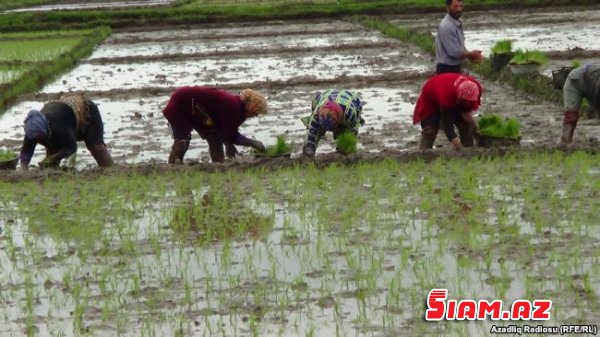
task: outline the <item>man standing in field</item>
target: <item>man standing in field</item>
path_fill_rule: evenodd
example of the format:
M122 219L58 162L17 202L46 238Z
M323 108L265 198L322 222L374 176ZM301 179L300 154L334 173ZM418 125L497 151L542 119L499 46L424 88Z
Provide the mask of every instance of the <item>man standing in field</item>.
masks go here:
M24 122L25 136L20 154L21 169L27 169L33 155L36 145L39 143L46 147L46 157L39 163L40 167L58 167L62 159L67 158L77 151L77 141L84 141L87 147L99 166L106 167L113 165L113 161L107 149L103 139L103 123L97 105L80 93L70 93L62 96L57 100L45 104L41 110L30 110Z
M340 90L334 89L321 92L317 92L311 103L311 108L312 112L309 120L307 124L308 130L303 150L303 155L310 157L314 157L318 143L321 137L325 135L326 131L332 131L334 135L334 139L345 132L349 132L357 136L360 125L364 124L361 114L364 103L356 93L346 90Z
M596 110L600 110L600 66L591 64L587 64L572 70L567 77L563 89L563 105L564 116L562 132L560 143L563 145L567 145L571 143L573 139L573 135L579 118L579 112L583 98L587 99L591 107Z
M435 38L436 52L436 74L451 72L456 73L462 73L461 67L463 60L467 59L476 64L481 63L483 58L481 50L467 50L465 46L465 41L462 22L459 20L463 12L464 5L462 0L446 0L447 13L442 20L438 28L437 34Z
M476 79L467 75L452 73L445 73L431 77L424 85L415 107L413 117L413 123L421 123L422 130L421 134L420 149L431 149L435 141L440 125L450 142L457 148L464 146L473 146L475 132L477 132L477 125L473 117L473 111L478 109L481 103L482 87ZM455 134L454 125L459 129L460 138Z
M239 126L247 119L267 113L267 103L265 97L260 93L251 89L243 89L238 96L220 89L200 86L188 86L177 89L172 95L167 105L163 111L164 117L168 120L174 140L168 160L169 163L182 163L184 156L188 149L191 138L191 131L196 130L201 137L207 141L212 162L223 162L226 156L232 159L238 153L235 145L249 146L259 151L264 151L265 147L262 142L245 137L238 130ZM225 144L225 154L223 150Z

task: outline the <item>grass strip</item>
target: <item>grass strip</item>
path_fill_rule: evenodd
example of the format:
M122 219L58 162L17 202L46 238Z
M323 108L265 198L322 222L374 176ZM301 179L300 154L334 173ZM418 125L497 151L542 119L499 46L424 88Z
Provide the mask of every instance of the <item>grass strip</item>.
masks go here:
M406 1L388 0L368 1L354 0L349 1L308 2L304 1L270 1L257 3L237 2L231 1L212 3L204 1L178 1L172 6L156 8L101 9L95 10L60 11L11 13L0 16L0 31L20 31L65 28L91 28L106 24L112 28L162 24L192 24L229 21L336 17L366 14L399 14L443 11L443 4L436 0L418 0ZM505 0L474 0L469 3L470 10L479 10L497 8L523 8L570 5L591 5L596 3L591 0L533 0L527 1Z
M72 47L72 49L59 55L50 61L40 62L36 67L29 70L13 82L0 85L0 111L2 111L17 98L21 94L33 92L40 89L47 83L60 74L72 68L75 63L80 59L89 56L96 45L108 37L111 33L111 29L107 27L101 27L94 30L92 34L87 35L81 39L80 43Z

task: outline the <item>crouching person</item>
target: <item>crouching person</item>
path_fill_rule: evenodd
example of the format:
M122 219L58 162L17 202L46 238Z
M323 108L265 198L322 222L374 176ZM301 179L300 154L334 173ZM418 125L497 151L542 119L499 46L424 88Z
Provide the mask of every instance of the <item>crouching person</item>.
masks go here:
M579 112L583 98L586 98L592 108L596 110L600 110L600 66L591 64L587 64L572 70L567 77L563 88L564 116L561 140L560 141L561 145L567 145L572 142L574 133L579 117Z
M422 130L419 149L432 149L440 126L444 131L449 141L457 148L464 146L473 146L475 133L479 131L473 116L473 111L479 109L482 90L480 83L472 77L456 73L443 73L432 77L425 83L415 106L412 123L416 124L420 122ZM460 137L456 135L454 128L455 124L459 132Z
M20 153L21 169L27 169L34 153L35 148L38 143L43 145L46 149L46 157L39 163L40 167L46 168L50 167L57 168L61 160L74 154L77 150L77 141L84 141L88 149L100 167L107 167L112 165L113 161L104 142L103 136L104 132L102 119L97 105L80 93L70 93L62 96L58 99L45 104L40 111L30 110L24 122L25 136Z
M340 135L346 132L351 132L357 137L360 125L364 125L364 121L361 116L364 103L356 93L350 91L333 89L323 92L318 92L312 101L311 108L312 112L307 126L308 130L303 150L303 155L314 158L319 139L325 135L326 131L332 131L335 140Z
M265 151L264 143L246 137L239 132L239 126L243 124L246 119L267 113L267 103L265 97L260 93L251 89L244 89L237 95L215 88L196 86L188 86L177 89L172 95L167 105L163 110L163 114L169 123L174 140L168 160L169 163L182 163L190 143L192 130L196 130L202 139L207 141L212 162L223 162L226 156L232 159L238 152L235 145L248 146L260 151ZM225 145L225 154L223 149Z

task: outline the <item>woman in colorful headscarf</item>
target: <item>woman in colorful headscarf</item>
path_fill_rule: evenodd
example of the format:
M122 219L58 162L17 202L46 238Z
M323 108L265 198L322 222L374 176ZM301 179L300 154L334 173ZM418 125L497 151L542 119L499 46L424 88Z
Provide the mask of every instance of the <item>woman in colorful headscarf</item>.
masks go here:
M25 136L20 154L21 169L26 169L30 162L37 144L42 144L46 149L46 157L39 163L40 167L58 167L62 159L67 158L77 151L77 141L84 141L87 147L99 166L104 167L112 166L113 162L104 142L103 136L104 132L102 120L97 105L80 93L70 93L62 96L58 99L45 104L40 111L36 110L30 110L24 122Z
M424 84L414 110L413 119L413 124L421 123L422 130L421 135L420 149L431 149L437 136L440 124L448 139L455 147L472 146L477 126L473 118L473 111L478 109L481 103L482 87L476 79L467 75L456 73L443 73L432 77ZM460 137L455 134L454 125L458 128Z
M196 130L201 137L207 141L212 162L223 162L226 154L228 158L233 158L238 153L235 145L249 146L259 151L264 151L265 147L262 142L245 137L239 132L238 128L246 119L267 113L267 103L265 97L260 93L251 89L243 89L238 96L220 89L200 86L186 86L178 89L173 93L163 113L169 123L174 140L168 160L169 163L182 163L185 154L188 149L191 138L191 131ZM223 150L225 144L225 155Z
M364 103L356 93L345 90L332 89L324 92L317 92L311 104L312 113L307 126L308 131L303 150L303 154L307 156L314 157L317 145L321 137L325 135L326 131L332 131L335 139L344 132L350 132L358 135L359 126L364 124L361 114Z

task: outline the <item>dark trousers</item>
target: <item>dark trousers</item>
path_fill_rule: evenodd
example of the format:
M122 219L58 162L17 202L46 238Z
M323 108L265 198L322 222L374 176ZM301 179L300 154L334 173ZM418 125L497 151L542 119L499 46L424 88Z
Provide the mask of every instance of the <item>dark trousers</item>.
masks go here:
M437 64L436 65L436 74L449 73L462 73L462 69L461 65L455 65L455 66L439 63Z
M438 131L440 127L441 117L439 113L430 116L421 121L421 129L422 127L420 149L431 149L437 137ZM459 115L452 119L453 124L458 130L461 143L465 147L473 146L474 142L475 125L467 122Z

